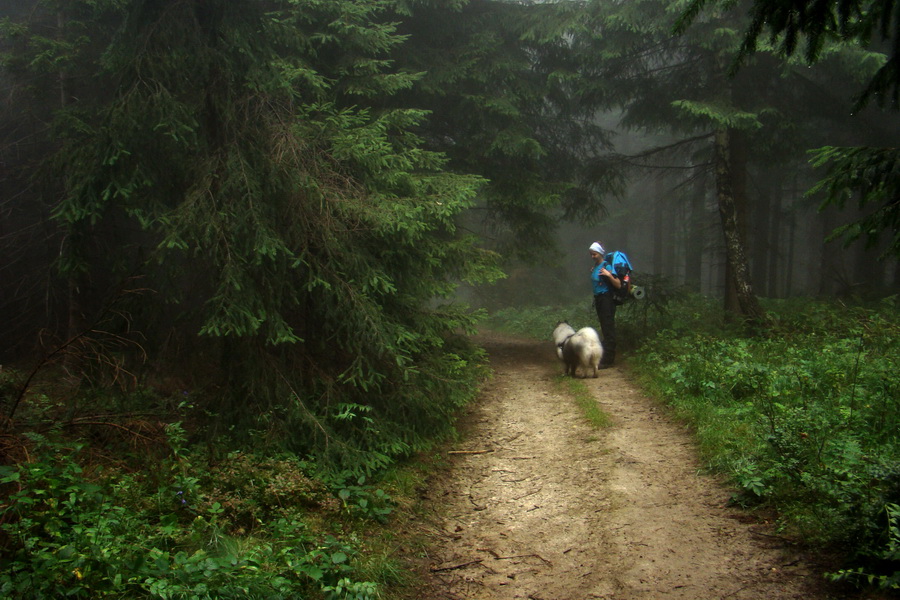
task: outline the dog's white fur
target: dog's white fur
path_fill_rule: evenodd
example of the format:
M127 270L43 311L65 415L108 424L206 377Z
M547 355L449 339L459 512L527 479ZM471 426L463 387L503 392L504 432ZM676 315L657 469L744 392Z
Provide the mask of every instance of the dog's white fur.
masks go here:
M582 367L585 377L587 377L588 369L592 369L592 377L597 378L598 370L603 351L599 336L596 330L590 327L586 327L579 330L565 340L561 348L562 358L565 365L566 374L576 378L578 366Z
M559 360L563 360L563 355L562 350L564 342L570 337L576 333L574 329L568 323L564 322L558 322L556 327L553 332L552 337Z

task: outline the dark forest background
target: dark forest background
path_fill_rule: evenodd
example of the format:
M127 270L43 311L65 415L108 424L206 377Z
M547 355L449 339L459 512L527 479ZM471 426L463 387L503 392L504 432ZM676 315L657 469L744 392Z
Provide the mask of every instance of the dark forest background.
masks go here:
M98 255L120 254L123 243L146 256L158 243L147 225L158 215L110 215L125 203L144 204L147 188L177 198L188 185L163 163L128 173L129 182L113 169L86 171L91 161L108 166L122 153L137 160L156 160L169 150L148 137L165 125L207 139L181 140L173 130L159 136L184 147L224 134L211 128L210 120L222 119L210 98L226 102L233 90L217 89L216 69L239 68L248 79L294 51L292 61L307 53L330 87L306 80L307 90L292 101L327 101L368 111L423 110L429 115L413 127L423 147L446 156L444 171L485 178L485 185L467 208L452 209L480 238L479 246L499 252L510 280L480 294L488 306L514 305L524 290L583 291L584 248L596 238L631 255L640 272L664 277L703 293L725 297L728 263L718 210L713 135L721 126L737 133L734 172L728 175L737 191L745 248L755 293L767 297L840 295L864 288L877 293L897 287L898 268L889 228L876 240L873 226L856 232L858 243L844 245L845 238L828 241L836 228L850 226L873 211L850 204L820 208L825 195L807 193L826 173L811 166L810 150L824 146L890 147L897 134L897 114L882 106L854 107L864 81L881 65L877 38L868 47L831 41L814 67L766 47L735 73L729 70L746 22L739 11L711 12L678 37L672 33L678 13L666 2L641 2L626 8L596 3L427 2L367 8L357 26L381 27L382 41L316 37L342 9L310 8L304 40L275 41L240 64L215 47L227 41L239 53L241 41L226 36L280 8L277 2L198 10L181 3L93 3L7 2L3 129L3 289L5 360L33 346L37 331L58 335L89 313L74 304L107 304L119 277L136 265L102 264ZM171 104L140 105L123 90L146 76L139 68L153 69L146 83L172 90ZM127 35L154 43L179 44L197 54L191 62L125 43ZM130 127L131 142L109 139L90 149L80 146L85 140L126 133L117 127ZM172 89L168 78L179 69L201 69ZM373 89L348 91L340 76L366 81ZM91 266L67 264L68 253L82 252ZM144 109L145 131L115 119L137 119ZM72 194L101 196L102 207ZM220 40L203 39L221 27ZM128 145L144 145L140 157Z
M0 482L8 499L0 526L8 575L0 590L51 596L109 590L193 598L197 581L177 582L182 566L214 559L197 549L219 534L239 537L270 521L271 552L319 544L293 562L292 576L324 597L373 597L371 582L341 583L351 548L338 538L315 539L281 512L287 495L378 520L390 512L385 494L364 483L451 435L458 409L474 398L486 373L483 352L471 339L489 312L538 306L581 306L589 315L588 246L594 241L627 253L662 327L707 311L671 304L709 302L723 313L668 336L704 357L712 324L739 347L734 363L754 391L765 387L747 345L800 335L827 335L823 323L859 329L828 333L845 362L821 372L856 374L867 338L880 354L871 360L872 404L879 406L877 485L856 486L870 510L863 525L869 548L894 548L897 507L891 368L900 249L897 26L893 2L820 2L392 0L0 0ZM214 560L223 577L218 597L238 597L252 586L292 594L288 581L234 579L239 561L223 549ZM857 385L846 391L842 375L821 401L847 400L808 458L815 465L847 414L859 421ZM70 548L85 513L103 516L84 548L49 565L31 547ZM137 491L123 510L93 485L129 486L99 474L110 465ZM146 520L128 526L154 542L154 565L109 514L123 512ZM820 305L834 300L879 303L881 313L849 319ZM847 531L843 518L857 507L825 476L821 496L842 507L830 530ZM764 474L748 468L744 486L763 499L781 462ZM800 413L767 398L769 435ZM123 563L93 562L99 538L109 541ZM770 314L777 300L792 301L795 329ZM58 515L55 507L76 496L89 508ZM694 372L712 378L720 367L712 355ZM857 437L842 441L838 453L859 457ZM669 365L687 354L659 348ZM285 487L261 490L255 474ZM193 515L211 518L200 533ZM134 573L124 584L109 573ZM709 379L696 389L725 387Z

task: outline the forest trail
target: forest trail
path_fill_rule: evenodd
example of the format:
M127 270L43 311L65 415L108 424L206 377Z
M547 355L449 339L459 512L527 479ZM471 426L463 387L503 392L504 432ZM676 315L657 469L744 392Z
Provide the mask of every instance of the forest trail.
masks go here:
M561 372L552 344L487 333L480 340L489 353L494 375L463 420L464 439L452 450L450 468L427 488L425 504L436 515L425 565L427 588L418 595L423 600L511 600L646 600L654 599L727 600L822 599L821 576L790 552L785 542L745 513L726 505L731 492L701 473L693 442L683 428L632 384L621 366L599 372L599 378L583 380L612 419L612 426L598 431L585 422L576 404L554 381Z

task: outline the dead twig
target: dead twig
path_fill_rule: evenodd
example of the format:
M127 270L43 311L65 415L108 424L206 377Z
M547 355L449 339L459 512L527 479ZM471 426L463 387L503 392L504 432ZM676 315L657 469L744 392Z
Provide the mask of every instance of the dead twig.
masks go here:
M432 573L442 572L460 569L475 564L479 564L483 562L483 559L478 559L452 566L438 568L434 567L430 569Z
M743 586L726 595L722 597L723 599L728 598L735 596L739 593L749 588L751 586Z
M552 566L552 562L548 560L537 554L523 554L525 555L503 556L495 556L495 560L510 560L526 558L536 558L540 560L546 564Z
M547 564L552 566L552 562L537 554L530 554L507 556L502 556L494 550L490 548L483 547L476 549L481 552L486 552L492 555L495 560L508 560L524 558L537 558Z
M453 455L475 455L480 454L491 453L496 450L490 449L485 450L473 450L465 451L467 450L448 451L448 454Z
M134 430L116 423L96 421L79 421L76 423L72 423L73 425L86 426L92 425L99 426L103 426L120 429L137 438L140 438L152 443L156 443L158 441L141 434Z
M782 536L770 534L765 533L757 531L751 527L747 530L753 535L779 541L787 545L792 545L795 543L790 539Z
M516 501L520 500L527 497L540 493L542 491L542 487L537 488L537 489L519 496L518 496L511 498Z
M475 502L475 501L471 494L468 497L469 501L471 502L474 507L474 510L479 511L481 511L486 510L487 506L485 505L481 505Z

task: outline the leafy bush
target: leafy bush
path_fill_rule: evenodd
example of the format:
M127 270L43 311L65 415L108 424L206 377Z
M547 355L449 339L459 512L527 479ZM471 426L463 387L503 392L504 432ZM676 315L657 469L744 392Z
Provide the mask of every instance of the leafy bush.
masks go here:
M885 532L887 540L884 550L875 555L876 559L895 564L900 561L900 505L894 504L888 504L885 510L887 522ZM890 575L879 575L866 572L865 567L857 567L852 569L843 569L831 575L831 579L835 581L850 581L872 585L876 583L879 587L893 589L900 589L900 572L895 572Z
M146 484L152 478L107 476L99 469L87 474L79 464L79 448L69 449L33 435L37 444L30 462L0 468L0 483L7 498L0 509L0 593L3 597L28 599L116 597L123 598L197 599L296 598L318 593L329 599L374 599L376 584L357 580L354 575L355 543L316 533L301 517L306 503L322 501L322 487L295 471L293 461L236 456L220 474L194 466L177 444L172 458L161 468L163 483L154 493ZM240 523L255 521L253 535L236 536L234 518ZM245 505L234 501L246 496Z
M333 509L336 505L322 481L308 477L304 472L309 466L292 456L266 457L235 451L213 469L206 473L202 480L203 489L208 490L201 499L199 508L209 510L216 506L221 512L221 520L229 525L229 531L240 534L251 532L260 525L274 520L295 518L310 509Z
M461 336L452 336L442 341L441 353L424 353L416 357L415 364L393 383L352 395L346 389L340 392L345 401L335 401L329 404L298 397L289 387L282 390L285 396L293 396L286 409L274 409L261 415L257 424L271 438L284 440L288 450L299 456L309 456L323 467L335 472L350 471L356 476L373 474L382 471L393 463L429 447L442 437L451 434L459 409L475 397L480 383L487 372L483 352ZM328 397L335 393L336 382L331 381L314 390L319 396ZM328 404L316 410L315 404Z
M849 560L856 564L878 563L881 569L896 570L899 562L889 558L896 540L887 535L886 508L900 502L900 405L897 400L900 368L900 320L893 304L848 307L827 302L770 302L777 324L770 337L746 338L703 331L681 332L662 330L644 343L632 362L656 391L696 426L704 457L712 468L730 475L740 490L735 499L745 504L765 503L779 510L781 526L810 542L845 549ZM881 583L893 581L890 576L882 576Z
M392 512L393 502L391 497L381 489L366 484L366 476L355 477L351 472L345 472L335 477L330 486L337 491L337 495L341 502L344 510L349 514L356 517L369 518L385 523L386 517Z

